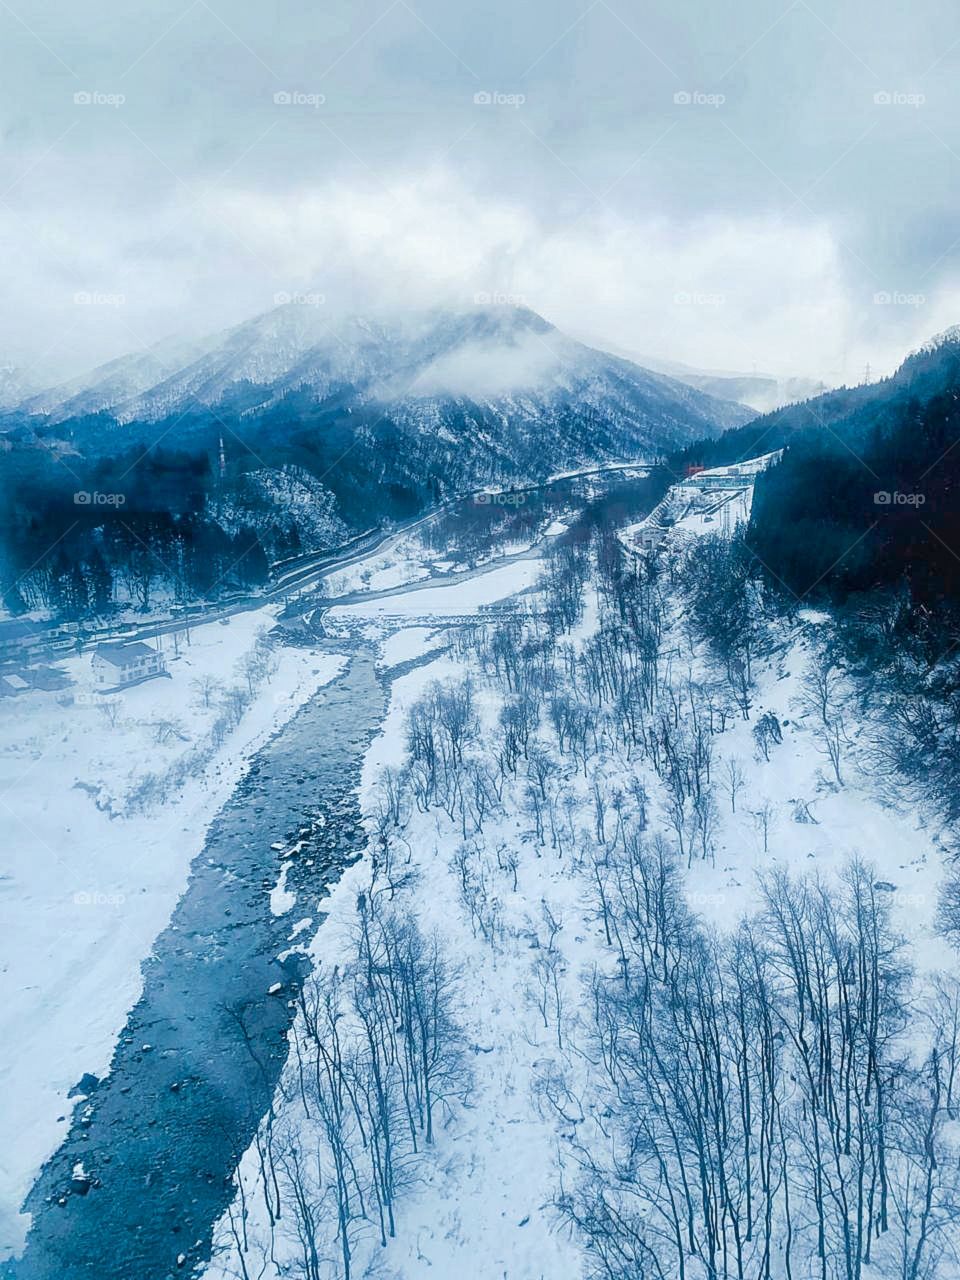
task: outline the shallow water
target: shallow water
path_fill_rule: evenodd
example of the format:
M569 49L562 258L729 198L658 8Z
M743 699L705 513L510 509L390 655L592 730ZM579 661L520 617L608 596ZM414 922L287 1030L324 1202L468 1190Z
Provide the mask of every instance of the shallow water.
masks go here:
M209 1254L211 1229L232 1198L232 1171L268 1108L287 1053L286 1034L295 1010L289 1006L307 962L296 952L283 965L276 957L289 948L291 928L306 915L317 921L321 892L363 848L356 791L364 753L384 714L386 695L371 648L361 647L338 678L320 692L253 759L250 769L213 823L184 894L144 966L144 989L120 1036L109 1075L76 1108L67 1138L41 1173L25 1204L34 1218L23 1257L3 1272L20 1280L151 1280L185 1272ZM272 842L293 843L300 829L313 829L287 875L286 890L296 893L297 903L281 917L273 916L268 900L281 864ZM78 1161L94 1184L83 1195L71 1176ZM267 994L275 983L283 984L279 994Z

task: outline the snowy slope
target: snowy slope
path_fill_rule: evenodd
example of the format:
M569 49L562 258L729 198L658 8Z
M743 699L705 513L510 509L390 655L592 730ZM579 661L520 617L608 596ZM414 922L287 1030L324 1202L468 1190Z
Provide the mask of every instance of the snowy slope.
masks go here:
M561 754L552 786L560 800L560 840L538 839L521 778L506 787L502 811L489 814L481 836L465 840L461 826L439 808L408 813L396 854L402 868L401 908L442 938L447 954L460 960L469 987L461 1012L474 1082L470 1104L450 1111L436 1144L417 1164L416 1180L399 1207L397 1236L381 1249L371 1225L356 1245L355 1273L412 1280L468 1274L474 1280L582 1280L586 1259L553 1208L562 1186L576 1178L582 1143L596 1140L604 1118L590 1113L591 1092L598 1069L590 1039L585 984L594 968L610 965L589 870L589 852L597 846L593 805L596 784L609 798L642 783L649 797L651 833L669 833L667 795L649 763L608 741L596 745L581 768ZM890 901L895 926L908 934L919 987L951 962L944 943L934 932L933 919L942 857L938 830L908 809L897 808L866 766L870 725L849 712L844 751L845 786L836 786L802 693L802 679L815 659L828 618L809 612L783 627L757 664L749 720L734 714L717 740L713 769L719 778L730 763L742 769L742 788L719 808L711 859L692 858L686 874L687 902L708 926L727 934L761 903L756 874L783 865L795 874L818 873L831 886L850 857L867 858ZM372 817L382 799L383 770L404 764L407 714L434 681L473 680L482 722L476 754L493 760L501 738L496 718L505 690L467 654L447 655L395 682L388 718L365 763L364 808ZM423 589L402 598L406 618L364 605L336 610L338 620L378 626L390 662L425 645L431 616L442 627L447 597L441 589ZM310 947L317 964L328 972L349 960L360 901L378 881L367 859L349 871L322 907L329 916ZM243 1261L267 1278L280 1277L297 1250L283 1226L271 1238L257 1193L257 1160L251 1151L242 1166L251 1250ZM709 680L709 655L690 636L681 608L674 603L663 642L664 653L674 653L667 688L681 707L690 680ZM467 912L455 858L466 843L486 877L491 937L485 937ZM464 603L464 611L531 582L516 566L490 574L490 588ZM224 1253L206 1271L207 1280L245 1275L225 1220L219 1234ZM783 725L783 741L766 761L757 749L753 727L769 711ZM683 534L661 553L679 560L689 539L717 529L695 512L683 521ZM597 628L598 602L591 598L571 641L582 646ZM293 1079L277 1103L284 1124L302 1124ZM741 516L749 507L749 485L727 496ZM553 731L542 722L536 738L553 753ZM423 622L405 643L401 626ZM544 973L556 974L555 986L544 989ZM878 1280L889 1273L867 1269L862 1274ZM324 1276L341 1274L332 1261Z
M579 399L586 408L610 413L660 415L666 444L748 420L750 411L571 340L534 313L522 308L478 307L466 313L432 312L397 320L328 316L323 307L289 303L199 344L164 343L144 353L116 360L86 376L23 401L20 410L59 422L86 413L108 411L120 421L155 421L198 405L216 406L242 388L252 406L261 409L280 403L285 395L306 389L318 402L337 394L352 403L404 406L426 425L445 401L470 401L509 413L535 413L539 407Z

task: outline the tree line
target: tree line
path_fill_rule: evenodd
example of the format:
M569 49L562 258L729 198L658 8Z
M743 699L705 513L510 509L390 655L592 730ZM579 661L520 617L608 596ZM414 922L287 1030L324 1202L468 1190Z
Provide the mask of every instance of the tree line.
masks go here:
M673 554L629 560L610 524L601 521L550 548L537 598L460 631L453 648L467 670L426 688L406 714L403 764L383 769L369 813L374 891L358 900L355 945L345 968L323 971L303 1000L284 1097L299 1104L269 1120L259 1190L296 1226L297 1256L283 1264L309 1280L351 1273L363 1234L387 1243L397 1226L397 1201L433 1128L433 1105L458 1106L466 1080L457 1015L464 997L446 961L403 912L418 822L432 814L449 835L448 868L467 928L495 954L509 941L507 897L518 889L525 861L553 854L579 881L603 946L583 985L566 970L562 920L545 900L526 927L532 938L524 1001L557 1051L534 1082L534 1101L565 1136L558 1155L554 1213L596 1280L808 1280L863 1280L876 1273L908 1280L947 1280L957 1269L960 1178L955 1137L960 989L948 978L923 989L913 972L909 947L893 925L890 890L866 861L850 860L836 881L796 875L776 866L776 819L770 802L748 794L743 762L722 754L720 737L735 723L748 723L759 774L784 743L780 720L755 705L758 666L774 655L794 621L756 565L746 533L706 537ZM798 690L799 712L824 762L824 785L841 789L854 769L848 724L863 708L852 643L839 629L812 650ZM691 867L716 859L720 811L749 812L765 854L757 907L722 935L700 922L684 883ZM424 1056L401 972L408 927L444 993L442 1069L432 1084L416 1075ZM895 765L866 740L859 753L896 787ZM958 935L956 895L944 901L942 928ZM801 795L794 802L794 821L816 821ZM337 1263L316 1249L317 1238L337 1241ZM241 1204L231 1218L236 1244L246 1222Z
M254 1140L252 1176L237 1171L237 1198L229 1210L219 1248L233 1258L243 1280L261 1275L268 1262L304 1280L327 1280L331 1274L350 1280L355 1275L358 1244L372 1235L384 1249L397 1232L397 1204L416 1181L418 1168L447 1117L470 1096L471 1078L457 1012L463 1000L461 973L445 954L437 935L424 932L401 900L376 881L356 898L355 926L340 964L321 967L307 978L299 992L290 1055L279 1092ZM254 1197L266 1232L250 1228Z

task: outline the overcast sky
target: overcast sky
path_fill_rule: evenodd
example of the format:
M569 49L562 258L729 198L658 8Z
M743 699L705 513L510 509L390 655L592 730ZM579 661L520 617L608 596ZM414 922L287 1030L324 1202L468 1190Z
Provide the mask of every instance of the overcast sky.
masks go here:
M520 299L566 330L612 349L700 367L859 380L866 363L883 372L924 337L960 320L960 9L953 0L854 2L759 0L486 0L136 0L0 0L0 260L6 277L0 325L0 364L22 364L46 382L176 333L204 334L270 308L278 294L314 293L331 309L473 303L477 295Z

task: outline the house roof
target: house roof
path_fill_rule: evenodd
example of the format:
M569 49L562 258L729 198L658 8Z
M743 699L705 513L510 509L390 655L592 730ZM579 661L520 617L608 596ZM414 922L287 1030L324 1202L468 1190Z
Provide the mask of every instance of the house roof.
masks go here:
M125 667L146 657L158 657L158 651L145 644L137 642L126 644L99 644L95 652L95 656L117 667Z

